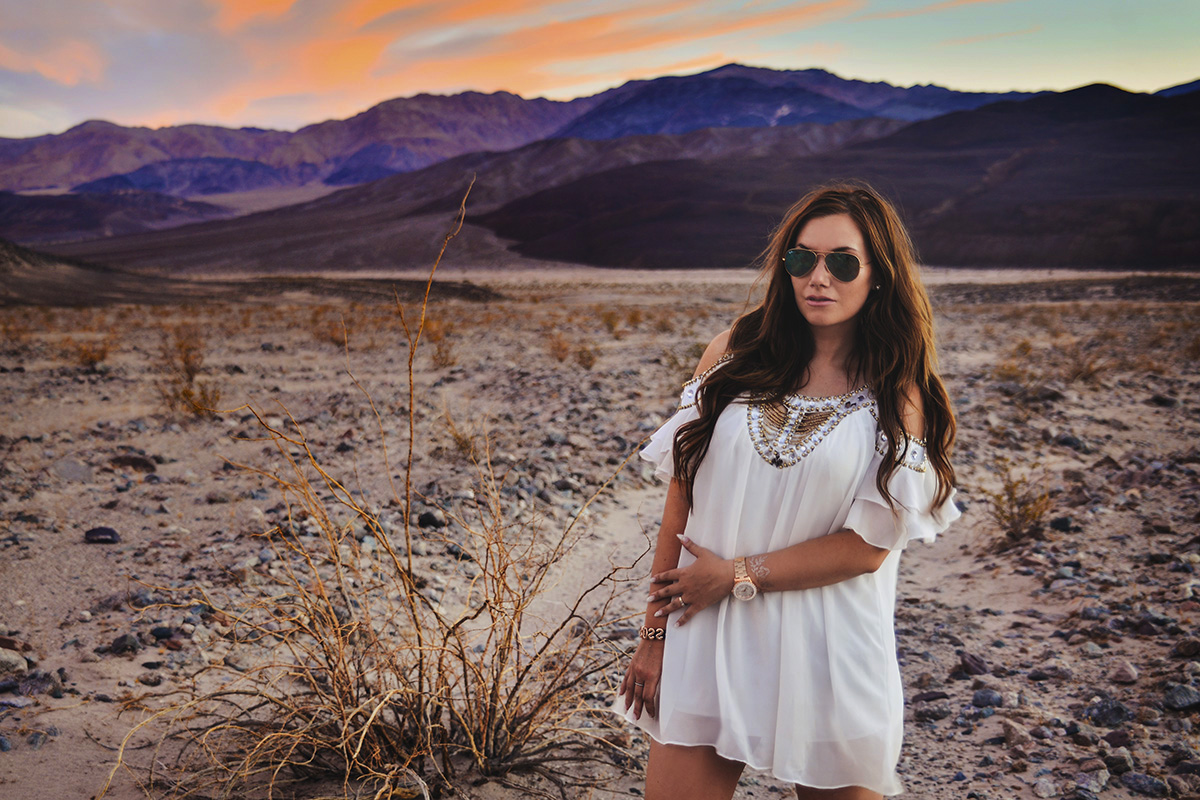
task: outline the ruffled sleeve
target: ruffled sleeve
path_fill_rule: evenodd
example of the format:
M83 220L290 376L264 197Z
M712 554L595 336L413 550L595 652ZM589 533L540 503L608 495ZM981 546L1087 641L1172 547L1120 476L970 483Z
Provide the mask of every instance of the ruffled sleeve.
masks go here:
M678 409L650 438L648 442L639 453L641 458L655 465L655 476L664 481L674 477L673 464L673 448L675 436L680 426L687 422L698 418L698 391L704 379L728 360L728 355L720 359L710 368L683 384Z
M876 486L876 474L887 450L887 439L881 431L877 435L876 451L853 498L844 527L854 530L868 543L891 550L902 549L913 539L931 542L962 514L953 501L955 490L940 506L932 507L937 485L936 473L928 461L924 442L909 438L903 463L895 469L887 484L895 506L891 508Z

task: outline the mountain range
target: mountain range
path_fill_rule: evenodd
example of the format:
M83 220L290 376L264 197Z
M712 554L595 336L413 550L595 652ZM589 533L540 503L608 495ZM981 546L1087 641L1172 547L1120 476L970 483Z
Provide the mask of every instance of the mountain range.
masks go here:
M633 267L732 266L750 262L774 219L807 187L831 178L855 176L872 180L901 204L927 261L949 264L1129 264L1131 258L1148 258L1154 266L1200 263L1196 186L1196 84L1186 84L1150 97L1100 85L1063 93L993 95L845 80L821 70L780 71L730 65L698 75L631 82L608 92L568 102L468 93L451 97L420 96L389 101L353 118L287 132L190 126L152 131L88 122L56 137L0 141L0 188L42 182L42 192L0 193L0 235L57 252L132 268L177 271L316 271L426 265L473 174L468 224L450 251L463 264L503 266L537 260ZM243 215L229 201L241 192L269 210ZM322 193L344 183L350 187L274 209L301 188Z

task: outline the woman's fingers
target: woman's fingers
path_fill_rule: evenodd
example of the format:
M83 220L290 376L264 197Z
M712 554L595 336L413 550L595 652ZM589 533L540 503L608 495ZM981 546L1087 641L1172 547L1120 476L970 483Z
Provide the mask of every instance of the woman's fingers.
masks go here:
M656 678L648 677L643 687L643 701L646 712L651 718L657 718L657 694L658 682Z

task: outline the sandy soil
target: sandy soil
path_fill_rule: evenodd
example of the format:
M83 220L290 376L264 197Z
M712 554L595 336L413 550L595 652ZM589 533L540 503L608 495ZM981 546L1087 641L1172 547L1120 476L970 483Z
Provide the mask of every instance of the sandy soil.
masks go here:
M1138 284L1131 275L930 271L944 372L961 425L956 460L965 516L945 537L904 554L897 625L910 719L901 767L910 796L928 798L1086 797L1090 786L1102 797L1197 795L1200 654L1200 603L1193 597L1200 552L1197 280L1159 275ZM0 648L18 651L27 661L0 678L0 797L93 797L113 766L113 748L154 702L150 692L187 685L192 672L239 652L220 624L152 603L154 587L194 587L231 596L269 582L278 563L264 556L263 530L279 522L280 495L267 479L230 462L272 473L285 464L248 409L282 427L285 407L304 429L321 462L401 527L388 481L407 442L404 335L390 305L300 294L263 304L115 305L91 309L0 309L5 339L0 357L0 632ZM437 328L418 354L414 483L431 503L465 520L479 476L462 449L486 433L505 476L504 512L554 533L579 515L580 543L560 565L537 613L549 619L603 568L636 561L661 509L662 492L638 462L624 467L585 512L580 506L666 416L701 347L742 309L753 276L745 272L646 274L571 269L511 275L445 271L442 279L470 280L502 295L488 301L440 300L430 309ZM154 384L164 380L162 342L180 325L199 326L205 362L197 380L220 388L221 415L208 420L166 410ZM425 531L415 571L439 588L442 603L465 601L471 565L453 556L450 543L470 543L468 531L454 525ZM1005 542L987 498L1005 481L1048 499L1038 532ZM637 794L638 779L613 765L602 790L572 791L578 798ZM767 775L746 773L738 798L775 796L787 788ZM506 800L527 794L493 781L463 785L463 796ZM137 773L118 772L107 798L138 798ZM643 592L627 587L612 615L637 614ZM83 533L100 525L118 531L116 544L87 544ZM126 633L141 642L131 654L105 652ZM637 762L646 742L625 732ZM345 322L350 353L334 343ZM374 398L378 421L355 381Z

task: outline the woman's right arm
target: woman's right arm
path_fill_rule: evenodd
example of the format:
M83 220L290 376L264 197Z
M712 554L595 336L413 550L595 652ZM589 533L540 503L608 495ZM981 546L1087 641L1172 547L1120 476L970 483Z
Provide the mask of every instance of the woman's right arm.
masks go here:
M639 642L619 690L626 700L626 708L633 708L635 718L639 718L643 707L652 718L658 716L657 699L661 676L664 640L644 640ZM677 567L682 546L680 540L685 531L689 510L683 487L675 480L670 481L662 521L658 535L650 575L657 575ZM711 341L701 358L693 377L700 375L712 367L726 352L730 331L725 329ZM666 617L655 617L655 612L669 604L666 600L648 601L643 625L652 628L666 628Z
M661 640L640 639L619 691L625 698L626 709L633 708L635 718L639 718L643 707L652 718L658 714L657 701L665 642ZM663 517L656 543L651 576L677 567L682 546L679 537L685 530L689 510L683 489L677 481L672 480L668 489ZM654 613L668 604L668 600L648 601L643 623L646 627L666 629L667 621L664 617L655 617Z

